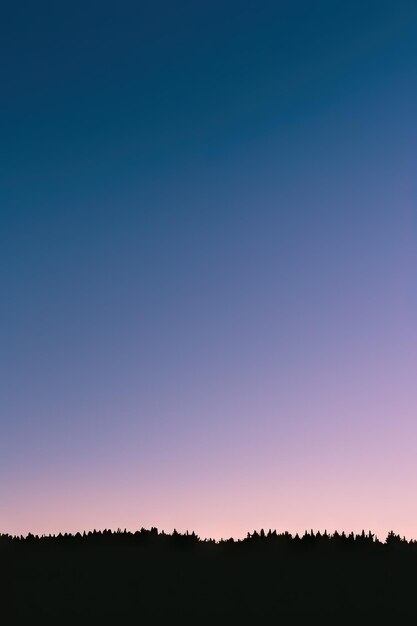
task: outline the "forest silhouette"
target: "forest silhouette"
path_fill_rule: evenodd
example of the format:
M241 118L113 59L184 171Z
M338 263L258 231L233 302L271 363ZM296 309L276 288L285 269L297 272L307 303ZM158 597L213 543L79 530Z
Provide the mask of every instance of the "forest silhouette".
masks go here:
M263 530L250 533L243 540L221 540L201 539L193 532L167 534L154 528L135 531L109 530L42 536L33 535L21 536L0 535L0 552L1 614L10 618L56 617L152 617L213 616L244 617L305 615L358 616L417 616L417 541L408 541L391 531L383 543L370 532L358 534L307 532L302 536Z

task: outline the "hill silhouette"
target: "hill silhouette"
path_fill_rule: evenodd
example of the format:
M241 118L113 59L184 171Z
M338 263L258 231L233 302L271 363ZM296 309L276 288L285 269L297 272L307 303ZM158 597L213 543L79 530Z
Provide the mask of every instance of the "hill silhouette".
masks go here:
M249 533L244 540L202 540L193 532L168 534L143 528L135 532L109 530L51 536L20 536L0 535L0 569L1 613L9 618L50 617L151 617L211 616L248 617L292 615L371 616L417 616L416 584L417 580L417 542L405 540L391 531L383 543L370 532L358 534L307 532L301 536L262 530Z

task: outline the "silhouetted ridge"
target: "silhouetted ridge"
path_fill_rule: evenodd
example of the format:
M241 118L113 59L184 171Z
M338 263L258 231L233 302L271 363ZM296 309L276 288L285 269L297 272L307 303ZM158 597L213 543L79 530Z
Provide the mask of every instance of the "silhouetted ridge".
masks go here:
M417 578L417 541L403 538L391 531L383 542L370 532L352 533L305 532L301 535L273 530L252 531L243 539L201 539L193 532L181 533L175 530L170 535L153 527L132 532L125 530L96 530L74 534L11 536L6 534L0 535L0 585L2 615L12 618L52 617L56 619L88 617L222 617L237 617L330 615L334 618L366 616L375 617L417 616L415 593Z
M303 545L309 546L316 545L350 546L355 545L359 547L372 545L377 546L407 546L412 549L417 549L417 540L402 538L391 530L383 543L370 531L357 534L352 532L348 534L336 531L332 534L313 530L307 531L300 537L298 533L293 535L287 531L280 533L272 529L248 532L244 539L236 539L232 538L216 540L212 539L201 539L194 531L181 533L174 529L171 534L160 531L155 527L148 529L143 528L133 531L122 530L119 528L115 531L109 529L78 532L74 534L66 533L35 535L29 532L26 536L20 535L0 534L0 541L2 545L22 543L38 543L83 542L132 541L160 543L165 545L169 543L183 545L207 544L220 546L233 544L238 545L254 544L290 546Z

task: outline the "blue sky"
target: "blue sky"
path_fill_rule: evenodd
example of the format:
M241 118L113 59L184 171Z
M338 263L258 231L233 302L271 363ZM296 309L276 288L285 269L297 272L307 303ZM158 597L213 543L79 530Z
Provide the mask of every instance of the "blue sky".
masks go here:
M415 434L416 296L416 6L414 2L144 2L22 3L4 8L0 22L1 96L0 113L0 284L1 464L5 493L0 526L9 532L48 531L89 527L148 525L188 527L207 535L240 534L257 524L299 529L316 525L413 532L410 496L416 485L405 479L414 469L409 443ZM395 495L384 505L383 485L388 483ZM388 478L387 459L396 470Z

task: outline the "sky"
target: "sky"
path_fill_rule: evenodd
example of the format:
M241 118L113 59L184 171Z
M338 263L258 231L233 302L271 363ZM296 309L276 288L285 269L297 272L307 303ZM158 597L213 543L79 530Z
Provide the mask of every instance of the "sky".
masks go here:
M253 529L374 531L382 540L389 530L417 539L417 183L417 4L412 0L269 0L245 1L89 0L53 3L24 1L2 4L0 19L0 532L15 534L71 532L105 528L193 530L203 537L241 537Z

